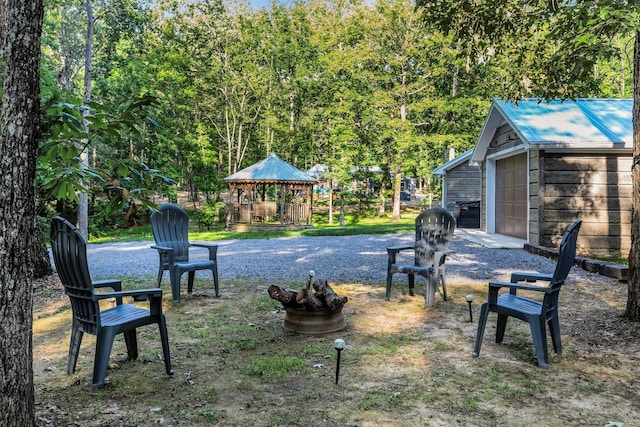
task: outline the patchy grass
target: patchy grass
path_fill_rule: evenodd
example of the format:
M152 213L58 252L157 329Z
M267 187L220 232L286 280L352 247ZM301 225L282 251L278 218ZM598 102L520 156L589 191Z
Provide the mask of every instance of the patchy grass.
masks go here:
M591 284L570 285L561 294L561 320L564 355L550 354L550 369L537 368L528 325L510 319L503 345L494 344L495 316L490 316L480 358L470 357L478 322L469 323L466 294L473 294L476 302L485 299L485 286L449 284L449 301L438 300L433 307L425 307L422 296L410 297L397 288L391 301L384 301L384 285L331 284L338 293L350 297L345 309L347 329L318 337L285 332L281 326L284 314L267 293L268 282L259 280L243 282L221 282L221 298L215 298L211 283L197 281L192 295L184 295L182 304L172 304L168 288L165 294L165 309L169 330L174 377L165 375L157 329L151 326L138 329L139 359L128 362L122 336L115 340L106 386L100 390L90 388L95 339L85 335L75 375L65 374L71 316L61 285L54 283L38 287L34 317L34 363L38 426L211 426L404 426L427 425L513 426L539 425L550 426L583 425L604 426L613 421L635 426L640 408L639 327L621 319L626 287ZM348 345L342 353L339 383L335 384L336 353L332 342L340 336ZM125 288L140 287L146 280L127 278ZM300 289L302 284L279 284Z

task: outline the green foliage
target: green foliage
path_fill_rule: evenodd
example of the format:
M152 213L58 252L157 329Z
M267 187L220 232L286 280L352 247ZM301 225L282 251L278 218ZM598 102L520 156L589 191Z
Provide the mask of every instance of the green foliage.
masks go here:
M195 216L199 229L204 229L209 230L216 224L220 224L225 223L227 212L226 205L222 202L208 202L205 207L200 209L195 212Z
M138 165L132 165L126 161L121 161L108 165L109 181L105 186L103 190L104 194L108 197L109 202L104 208L105 214L108 215L114 212L125 211L125 220L129 226L135 225L135 218L137 214L137 204L141 204L148 209L154 209L155 205L150 200L152 193L158 191L162 191L163 186L170 186L176 182L162 175L158 170L150 168L143 163Z
M192 199L218 200L227 187L222 178L275 152L284 160L305 171L318 162L329 165L331 177L344 192L357 197L364 212L375 202L363 188L353 187L352 166L379 166L383 172L371 177L379 196L391 197L396 174L418 178L425 192L436 194L441 190L431 171L448 159L450 148L459 154L474 146L492 97L629 96L632 90L631 37L637 22L637 6L614 0L527 3L493 0L452 2L419 0L417 11L410 0L363 2L294 2L254 11L219 1L118 1L96 3L92 97L100 101L89 105L91 115L82 117L81 98L84 34L82 5L71 0L60 0L47 9L43 42L43 97L46 101L46 142L42 148L38 182L49 197L74 201L77 191L89 191L101 198L106 187L114 196L112 209L126 212L131 200L147 198L143 184L174 201L178 190L188 190ZM88 168L79 168L79 155L86 146L95 149L97 162ZM204 227L209 227L215 213L207 212L201 219ZM126 163L127 175L113 172ZM84 136L82 122L89 122L89 134ZM171 179L178 185L165 185Z
M59 90L50 75L44 71L42 96L45 107L45 140L41 145L38 160L38 182L45 201L51 199L68 201L74 203L78 201L77 193L88 192L97 185L102 188L100 193L108 198L108 204L100 203L100 209L93 209L93 214L102 218L91 218L92 233L99 233L100 227L115 224L106 218L115 212L124 212L125 223L130 226L135 224L136 203L153 208L150 198L151 193L172 185L174 181L162 175L159 170L151 168L144 163L129 159L116 159L105 156L103 160L93 159L93 168L84 166L81 157L90 147L97 151L114 141L142 137L141 123L156 124L147 114L147 109L155 103L155 98L145 94L118 107L92 102L85 105L74 99L68 94Z
M624 50L617 38L631 40L639 22L637 4L614 0L598 0L571 2L548 2L530 3L524 8L519 1L502 1L494 0L449 2L443 1L417 0L417 5L425 21L447 34L456 34L462 48L461 53L469 58L486 63L508 61L502 92L503 97L517 100L523 97L537 96L546 99L559 98L566 99L597 96L603 92L604 76L597 71L601 65L612 64L613 59L620 59L621 71L628 79L631 61L623 56ZM630 96L632 87L628 86L628 91L623 90L620 96Z

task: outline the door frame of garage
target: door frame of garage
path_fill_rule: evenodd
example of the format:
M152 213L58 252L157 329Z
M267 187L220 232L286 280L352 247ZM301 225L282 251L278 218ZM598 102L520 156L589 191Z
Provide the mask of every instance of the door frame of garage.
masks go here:
M485 162L486 172L485 189L486 193L485 214L485 225L487 234L496 234L495 220L496 214L495 208L496 198L496 161L521 154L526 153L528 166L529 162L529 151L522 146L516 146L487 156ZM527 195L526 199L527 201L526 236L528 241L529 231L529 211L530 207L529 190L529 174L527 171Z

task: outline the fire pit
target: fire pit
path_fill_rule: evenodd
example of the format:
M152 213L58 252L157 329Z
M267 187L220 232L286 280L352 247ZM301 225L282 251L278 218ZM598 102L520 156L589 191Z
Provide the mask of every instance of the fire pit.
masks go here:
M325 280L318 279L312 283L314 272L310 270L305 289L298 291L287 289L274 285L270 286L268 290L270 297L282 303L286 312L283 322L283 328L291 331L308 334L317 335L343 330L346 324L342 308L349 298L337 295Z

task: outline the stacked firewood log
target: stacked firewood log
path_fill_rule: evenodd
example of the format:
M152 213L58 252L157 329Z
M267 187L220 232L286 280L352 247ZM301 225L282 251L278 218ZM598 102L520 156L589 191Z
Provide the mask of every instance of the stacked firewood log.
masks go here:
M268 290L270 297L282 303L285 308L290 307L309 310L325 310L336 311L342 309L344 305L349 299L345 296L340 296L336 294L326 280L318 279L312 282L313 274L310 274L305 288L299 291L283 288L275 285L271 285Z

